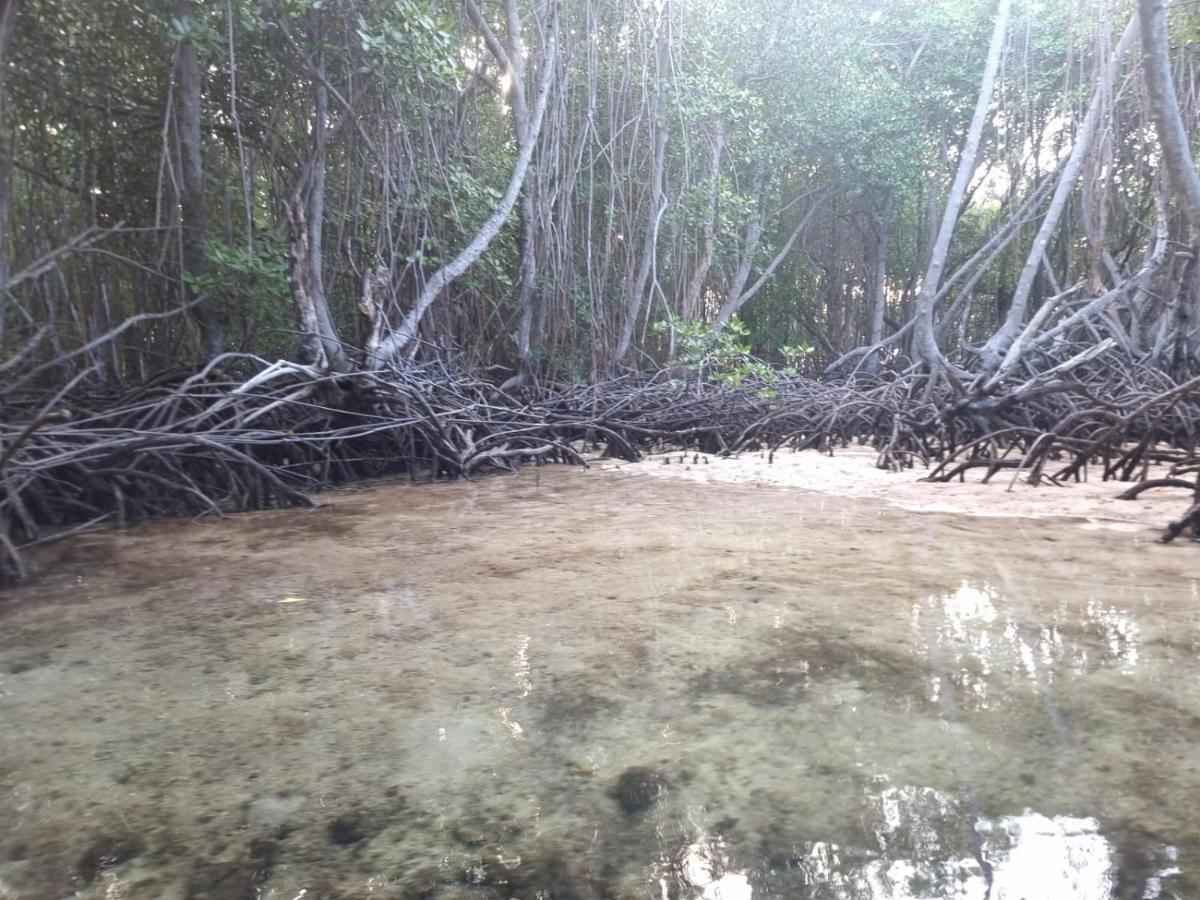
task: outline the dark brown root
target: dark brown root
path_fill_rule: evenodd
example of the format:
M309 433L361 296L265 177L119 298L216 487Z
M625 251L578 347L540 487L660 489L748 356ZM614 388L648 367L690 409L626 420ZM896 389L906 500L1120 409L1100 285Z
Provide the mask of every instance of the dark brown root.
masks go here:
M648 451L666 448L713 454L812 448L828 453L855 443L872 446L882 468L932 467L926 480L948 481L974 469L986 469L986 480L1005 469L1035 484L1084 478L1092 465L1104 478L1136 483L1128 498L1151 486L1196 486L1182 477L1200 472L1195 440L1200 414L1200 379L1174 385L1152 370L1094 368L969 395L947 383L930 392L919 374L864 382L823 382L801 378L727 388L640 376L517 394L437 364L342 374L237 355L196 371L179 371L124 392L76 380L58 391L0 397L0 580L16 581L29 575L22 553L32 546L98 523L123 523L155 516L213 514L311 503L310 493L335 484L400 473L413 479L466 478L489 470L511 471L524 464L584 463L585 451L633 461ZM1171 537L1196 524L1195 508L1169 530Z

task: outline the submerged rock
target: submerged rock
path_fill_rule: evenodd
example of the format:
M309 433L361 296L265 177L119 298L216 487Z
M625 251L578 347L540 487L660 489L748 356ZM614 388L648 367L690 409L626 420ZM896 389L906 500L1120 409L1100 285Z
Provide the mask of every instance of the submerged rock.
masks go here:
M639 812L651 807L667 789L668 781L660 772L647 767L635 766L625 770L618 778L613 793L624 811L628 814Z
M123 833L114 833L97 838L83 854L77 865L77 871L82 881L90 883L102 872L126 862L142 853L145 845L137 835Z
M488 843L489 837L489 829L474 823L465 824L461 823L453 827L451 832L456 841L465 847L472 848L482 847Z
M340 846L349 846L360 842L368 836L368 828L361 815L350 813L334 818L327 826L327 832L330 842Z

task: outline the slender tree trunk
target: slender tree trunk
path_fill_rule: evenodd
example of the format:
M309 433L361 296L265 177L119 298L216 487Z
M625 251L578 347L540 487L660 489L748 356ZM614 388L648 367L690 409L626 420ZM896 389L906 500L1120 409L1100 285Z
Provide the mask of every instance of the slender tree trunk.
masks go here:
M761 211L756 211L752 219L747 226L742 249L738 264L733 277L730 282L722 308L729 305L736 309L738 300L744 292L753 268L754 258L760 245L763 232L763 223Z
M538 274L536 237L537 207L535 195L536 181L526 178L522 186L518 208L518 304L519 318L515 341L519 362L518 376L506 384L510 387L525 383L533 376L531 355L538 338L534 333L536 321L536 290ZM516 0L505 0L507 42L506 55L511 86L510 92L513 114L514 137L518 148L535 139L530 133L530 114L526 88L525 51L522 34L522 23Z
M725 141L723 122L718 118L712 140L712 148L709 178L709 192L705 219L702 226L701 253L696 265L687 282L682 305L683 320L689 321L697 314L704 287L715 256L715 231L720 195L721 167Z
M744 291L753 267L753 263L763 231L763 195L766 181L765 168L761 161L755 167L753 179L753 194L756 199L755 209L747 226L738 263L727 289L724 303L734 302Z
M300 347L302 362L323 367L343 368L347 361L329 310L323 279L323 229L325 212L326 160L328 125L328 89L326 85L323 53L318 53L315 65L313 88L314 93L313 140L312 154L292 201L290 212L290 227L293 295L301 334Z
M1171 363L1171 375L1179 381L1186 381L1191 369L1191 362L1189 350L1189 339L1192 329L1193 300L1200 280L1197 276L1200 270L1197 266L1197 254L1200 248L1193 242L1186 256L1178 290L1175 297L1174 320L1174 344ZM1193 236L1196 229L1192 229Z
M469 243L449 262L436 271L426 282L402 323L381 340L374 361L377 365L395 360L415 342L424 315L445 289L478 260L499 232L516 204L527 174L546 110L557 54L557 13L549 30L536 102L526 141L519 147L517 159L507 188L496 208Z
M1111 179L1115 167L1112 128L1100 129L1094 152L1088 154L1082 179L1080 220L1086 233L1088 251L1087 264L1087 292L1094 296L1102 293L1105 273L1104 258L1106 253L1105 238L1107 232ZM1099 59L1111 46L1111 21L1105 9L1096 37ZM1113 90L1112 77L1116 74L1106 65L1098 87L1103 96L1102 103L1105 110L1111 109ZM1068 267L1064 266L1064 275Z
M1095 92L1044 218L1040 226L1020 275L1005 320L980 351L980 368L983 375L990 376L998 370L1009 347L1021 332L1034 283L1045 259L1050 241L1062 216L1098 127L1104 98L1102 87ZM1110 71L1105 77L1112 79L1125 53L1135 38L1137 29L1136 16L1129 23L1113 51L1107 64Z
M0 0L0 304L4 303L8 285L8 200L12 193L12 139L8 133L8 118L5 106L5 78L8 73L8 56L12 47L12 36L17 27L17 14L20 0ZM0 311L0 342L4 341L6 316Z
M887 300L887 259L890 225L895 199L894 191L889 188L885 193L881 209L872 217L873 239L870 249L872 267L870 301L870 321L868 343L871 347L877 346L883 338ZM875 375L879 366L878 351L871 351L864 363L866 371Z
M537 242L538 202L536 195L536 179L525 178L517 205L518 221L518 263L517 296L518 322L514 337L518 359L518 373L503 384L506 390L528 383L533 374L532 354L540 338L535 332L538 319L537 312L538 249ZM531 133L530 111L527 90L525 49L522 32L523 26L517 0L504 0L506 39L503 45L487 22L475 0L466 0L465 8L489 50L509 79L509 99L512 109L515 144L520 147L531 141L536 142L539 136Z
M669 48L665 35L659 35L656 57L656 90L653 117L654 141L651 162L651 177L650 196L638 272L627 303L626 312L613 358L613 363L620 363L629 352L638 320L642 310L657 250L659 224L667 206L664 192L665 156L670 127L666 119L666 76Z
M176 117L180 149L181 193L180 197L182 269L189 303L197 300L193 281L204 274L206 237L205 186L202 149L201 110L201 76L196 48L192 40L185 40L178 46L176 71L177 85L176 92L177 108ZM203 352L210 358L222 352L223 334L219 314L214 301L205 299L192 309L200 329ZM172 13L182 22L194 21L194 0L173 0Z
M1189 137L1182 118L1171 71L1169 48L1169 37L1163 0L1138 0L1138 17L1141 23L1141 37L1144 78L1158 137L1162 148L1165 166L1174 192L1178 194L1189 222L1196 233L1200 233L1200 180L1191 154Z
M844 319L844 307L843 296L846 282L850 276L850 266L845 263L843 252L843 225L837 197L833 199L830 210L827 250L823 266L825 274L823 296L825 332L830 344L829 358L841 354L841 335ZM821 321L820 313L815 313L816 321Z
M994 27L977 102L959 162L958 169L944 208L940 226L932 250L928 267L915 303L915 320L914 349L917 356L930 372L940 371L942 360L934 328L933 312L952 237L972 174L998 71L1007 28L1011 0L999 0Z
M518 302L519 318L515 341L519 362L518 378L508 386L527 383L533 375L532 354L539 340L535 330L537 314L536 291L538 272L536 242L536 201L527 179L518 208L519 221L518 238L519 268L518 273Z
M6 79L13 36L19 9L20 0L0 0L0 303L9 281L9 259L7 249L7 228L12 181L13 150L6 108ZM0 313L0 341L4 336L4 316Z

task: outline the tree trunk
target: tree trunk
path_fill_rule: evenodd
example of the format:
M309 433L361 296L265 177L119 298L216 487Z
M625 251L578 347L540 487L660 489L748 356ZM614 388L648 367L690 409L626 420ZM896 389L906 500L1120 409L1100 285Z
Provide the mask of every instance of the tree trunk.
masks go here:
M733 302L742 294L749 279L763 230L763 196L766 182L765 167L761 161L755 167L752 192L756 200L755 208L747 225L739 260L733 276L726 292L725 303Z
M8 70L9 56L19 10L19 0L0 0L0 295L8 286L9 266L7 251L7 227L12 178L13 149L9 133L6 106L5 80ZM0 314L0 340L4 335L4 316Z
M1098 128L1105 93L1099 88L1092 99L1045 216L1042 221L1020 275L1005 320L980 351L980 368L983 376L990 376L998 370L1009 347L1021 332L1032 289L1045 258L1049 244L1075 185L1093 138ZM1123 57L1136 35L1137 17L1131 19L1108 60L1109 73L1104 77L1115 84L1115 73Z
M887 299L886 270L890 223L894 205L894 191L889 188L885 193L882 207L873 218L872 225L874 239L869 247L872 267L872 280L870 300L870 321L868 343L871 347L877 346L883 339ZM879 366L878 351L871 351L864 363L866 371L871 374L876 374Z
M191 40L186 39L178 45L176 71L177 125L180 153L181 185L180 200L182 269L187 299L190 303L198 300L193 282L203 275L205 267L205 189L202 147L201 114L201 76L196 48ZM199 326L203 353L210 358L222 352L223 334L219 313L213 300L203 299L193 309L193 314ZM185 23L194 21L194 0L173 0L172 12L175 18Z
M328 106L328 89L326 85L323 54L318 53L315 65L313 88L314 92L313 143L312 155L294 195L289 213L293 294L299 324L301 360L307 364L331 368L345 368L345 355L330 314L323 281L323 229L325 210L326 161Z
M1141 36L1144 78L1158 137L1162 148L1165 166L1174 191L1178 194L1189 222L1196 232L1200 234L1200 180L1191 155L1189 137L1182 118L1171 72L1167 24L1163 0L1138 0L1138 17L1141 23Z
M506 387L515 387L529 382L533 375L532 355L539 338L535 335L536 313L536 285L538 274L536 250L536 202L527 181L518 207L519 221L519 235L518 302L519 318L515 341L519 363L519 371L516 379L506 383Z
M1191 362L1189 350L1189 339L1192 329L1193 300L1200 280L1197 276L1200 269L1197 265L1197 255L1200 250L1194 242L1187 252L1173 311L1174 327L1174 343L1170 370L1173 377L1181 382L1186 380L1191 370Z
M1000 0L976 106L959 162L958 169L947 200L926 273L916 300L914 350L917 356L930 372L939 372L942 360L934 328L933 311L954 230L972 174L997 75L1006 32L1011 0Z
M709 192L705 219L702 226L701 253L695 268L687 282L682 305L683 319L689 321L698 313L704 286L715 256L715 231L720 195L721 165L725 143L723 122L718 118L713 136L709 180Z
M613 363L620 363L629 352L655 261L659 225L666 206L664 191L665 165L665 154L670 128L666 120L666 88L664 83L669 49L665 36L660 35L656 56L656 91L653 115L654 141L651 164L651 184L646 226L638 272L627 303L626 313L613 358Z
M537 98L526 141L521 145L508 186L497 207L464 249L429 278L402 323L381 341L374 362L377 366L395 360L415 342L423 316L444 290L480 258L500 230L516 204L527 174L546 110L557 54L557 16L548 35Z
M532 375L531 355L537 340L534 332L536 320L536 284L538 276L536 236L537 206L535 196L535 185L527 178L522 186L518 209L519 224L518 235L518 304L519 318L515 341L519 362L519 370L516 378L506 383L506 387L514 387L528 382ZM525 77L525 51L522 35L522 24L516 0L505 0L507 43L506 54L511 82L510 92L513 115L514 137L518 148L535 139L530 133L530 116Z

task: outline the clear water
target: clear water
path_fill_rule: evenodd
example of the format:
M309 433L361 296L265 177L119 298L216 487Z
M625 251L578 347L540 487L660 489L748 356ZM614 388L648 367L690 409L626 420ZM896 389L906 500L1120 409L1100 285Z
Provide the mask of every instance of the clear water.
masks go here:
M1036 900L1200 897L1200 620L1194 547L1161 547L1129 534L1088 531L1071 521L957 520L904 513L792 491L555 469L465 484L379 486L337 496L333 508L257 514L195 524L162 523L69 542L40 560L53 571L31 587L0 594L0 898L56 898L625 898L744 900L775 898L937 898ZM622 802L617 782L631 766L653 771L651 789Z

